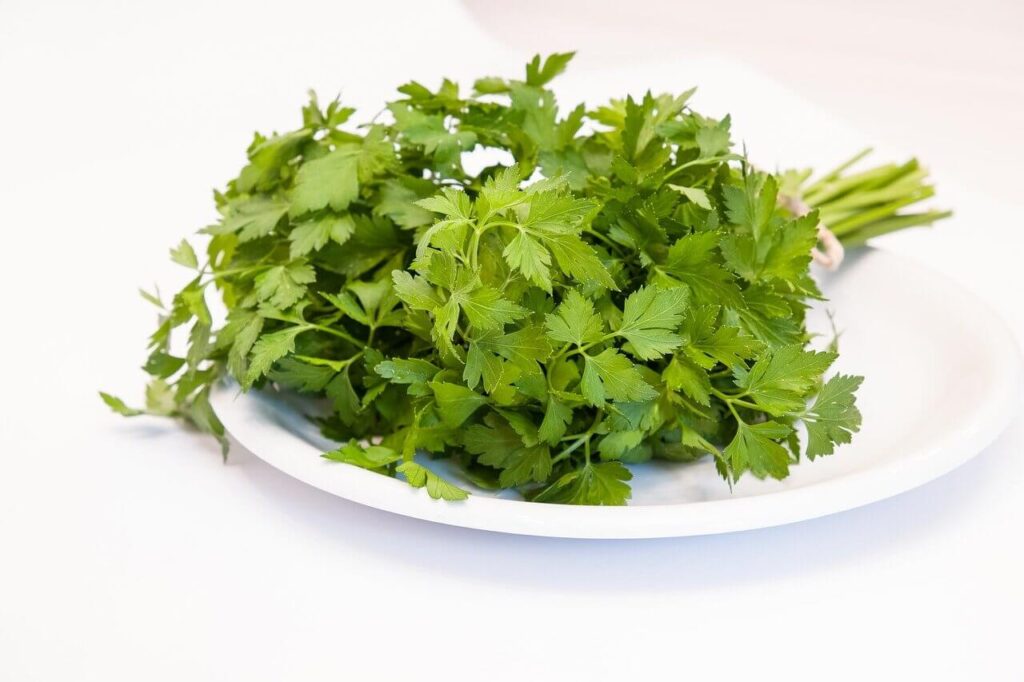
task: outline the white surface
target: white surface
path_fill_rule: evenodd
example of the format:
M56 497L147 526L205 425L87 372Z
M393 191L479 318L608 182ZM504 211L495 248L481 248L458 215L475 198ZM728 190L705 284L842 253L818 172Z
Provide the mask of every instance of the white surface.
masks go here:
M239 3L18 3L0 2L0 195L5 236L2 267L4 388L0 402L0 680L145 680L642 679L832 679L1020 680L1019 615L1023 611L1024 423L1019 417L995 445L955 472L910 493L854 511L786 527L713 537L621 543L527 538L461 530L376 512L313 490L238 450L226 467L208 440L157 422L124 422L107 415L94 394L96 387L137 396L152 311L134 294L134 283L178 282L184 273L166 261L164 250L212 217L209 189L237 171L250 129L293 126L306 86L378 100L400 78L508 70L529 54L500 54L457 9L440 1L408 7ZM886 239L885 246L927 262L989 301L1023 337L1024 311L1017 293L1024 209L1016 183L1021 137L1007 123L1024 119L1019 81L999 80L1021 62L1019 42L1002 51L1006 34L1020 36L1022 5L1008 2L971 2L969 22L937 3L901 2L898 9L820 2L810 24L746 1L729 6L729 19L707 21L713 6L661 5L656 36L623 16L598 13L564 25L582 39L593 33L589 50L639 61L654 53L678 57L687 80L709 86L691 67L703 52L734 51L750 70L784 71L789 88L865 125L871 141L910 149L932 163L943 205L957 208L957 218L935 229ZM844 155L864 138L838 128L823 148L790 152ZM540 18L529 31L503 30L504 39L537 41L558 33ZM751 101L739 88L731 109L770 112L775 102ZM375 82L349 80L371 63L377 70ZM806 35L829 47L812 51L794 37ZM640 3L620 4L643 20Z
M321 458L321 453L338 445L322 437L300 403L268 393L240 393L237 385L222 386L211 399L229 434L248 451L281 471L316 488L371 507L419 519L476 529L528 535L596 539L652 538L712 534L767 527L820 517L874 502L922 485L966 462L994 441L1017 411L1021 394L1021 366L1017 346L1003 323L984 303L944 278L901 257L883 251L867 250L852 254L839 273L823 277L822 290L842 334L840 372L866 374L867 382L857 394L865 425L852 444L839 448L836 455L796 465L782 482L744 477L731 489L723 483L710 458L688 465L657 462L632 466L632 498L626 507L587 507L528 503L502 492L499 496L461 480L453 468L443 474L473 492L468 500L456 504L440 502L398 480ZM828 338L830 325L823 305L809 318L809 329ZM439 468L427 458L420 463Z

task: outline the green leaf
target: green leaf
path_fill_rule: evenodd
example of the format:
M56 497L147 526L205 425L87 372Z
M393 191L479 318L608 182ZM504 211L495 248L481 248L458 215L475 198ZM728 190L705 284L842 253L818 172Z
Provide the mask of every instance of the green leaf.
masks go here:
M258 135L249 150L248 155L250 162L241 172L235 182L237 191L246 194L251 193L255 190L264 191L271 189L279 183L285 167L299 152L302 146L313 134L312 130L304 129L273 136L268 139Z
M731 124L731 117L727 115L719 122L708 121L697 130L695 138L699 148L701 158L713 158L729 152L731 148L730 130Z
M382 186L380 192L380 198L373 210L375 214L388 217L400 227L410 229L428 225L434 222L435 216L431 211L417 205L417 201L434 192L435 187L433 183L416 178L402 178L386 181Z
M412 461L405 461L398 465L397 470L412 487L419 488L426 487L428 493L431 498L449 501L459 501L467 499L469 493L442 478L428 469Z
M777 479L785 478L789 472L790 453L778 442L789 436L792 430L788 426L772 421L749 425L739 421L736 434L731 442L723 451L731 469L735 481L744 471L749 471L758 478L771 477Z
M233 327L232 332L224 337L229 339L230 347L228 355L228 369L235 378L241 380L245 375L247 371L249 352L262 331L265 321L263 317L251 313L240 315L237 311L233 311L234 318L229 314L229 322L221 333ZM218 344L220 341L220 336L218 336Z
M835 445L851 443L853 433L859 431L862 418L856 404L855 392L864 380L861 376L837 375L827 381L818 393L814 403L802 416L807 429L808 439L806 454L812 460L818 456L833 454Z
M279 265L266 270L255 278L256 292L258 299L278 309L287 309L297 302L304 296L308 285L316 280L316 272L310 265L302 263L292 263L288 265Z
M817 294L816 286L809 280L808 267L811 261L811 250L816 246L818 239L817 235L818 213L814 211L807 215L789 222L780 227L776 234L760 268L760 276L780 280L790 286L811 294Z
M469 223L473 218L473 207L471 199L465 192L451 188L445 188L439 194L416 201L415 205L432 212L441 214L453 219Z
M349 442L334 450L323 453L322 457L329 460L341 462L372 470L379 469L402 459L402 455L389 448L375 445L362 446L354 440L350 440Z
M350 376L347 369L338 373L325 387L325 396L330 398L336 415L344 424L351 426L355 424L362 410L362 404L352 385Z
M741 328L728 325L718 325L719 310L717 306L702 306L689 309L683 321L683 349L688 358L704 369L713 369L718 361L730 368L746 366L746 361L754 358L760 354L764 347L761 342L744 334Z
M581 228L585 218L592 213L596 206L592 201L580 199L554 191L534 192L530 200L527 215L521 224L523 228L534 234L549 236L569 233L577 234Z
M104 403L115 412L123 416L137 416L146 413L142 410L131 408L126 405L122 399L104 392L98 392Z
M673 390L681 390L686 395L701 405L710 406L711 384L705 369L685 358L676 356L670 361L663 374L663 379L668 387Z
M799 346L785 346L768 353L754 364L749 371L739 366L735 367L733 372L737 385L763 409L773 415L802 411L807 394L814 388L822 375L837 357L835 353L808 351Z
M643 402L654 399L658 394L656 390L644 380L638 369L624 356L614 349L607 349L596 356L585 355L585 367L581 384L582 395L593 405L603 405L606 399L618 401Z
M339 371L328 366L321 366L300 360L293 357L287 357L278 361L275 366L268 374L272 381L302 392L321 392Z
M429 395L428 384L436 375L440 371L438 367L425 360L415 358L405 359L398 358L378 363L373 369L375 373L392 383L410 386L408 392L412 395Z
M603 459L607 460L620 458L630 450L637 447L642 441L646 433L641 430L628 430L626 431L614 431L602 437L598 444L597 449Z
M470 417L476 410L485 405L488 401L486 397L462 385L444 382L434 382L429 385L433 392L441 420L447 427L458 427Z
M684 196L690 201L699 207L706 210L713 210L713 207L706 193L703 189L672 184L668 186L677 191Z
M550 274L551 256L547 249L542 246L539 241L524 231L520 231L509 243L504 249L503 255L510 268L521 272L524 277L545 291L551 291L551 279Z
M693 294L695 302L736 308L742 306L740 291L732 274L722 266L721 260L716 251L720 240L716 232L701 232L679 238L669 249L666 261L662 268L668 274L689 287Z
M294 326L283 330L261 336L255 343L252 349L247 372L244 379L243 384L247 389L258 379L267 374L274 363L295 350L295 340L298 335L308 330L308 327L300 326Z
M548 444L539 444L504 453L499 464L495 464L490 461L485 461L485 457L481 457L480 461L502 469L499 479L500 487L515 487L531 482L543 483L550 477L552 470L552 461Z
M774 176L755 173L748 173L744 179L742 188L730 185L722 188L726 206L726 213L733 224L748 232L756 243L768 229L768 225L776 210L778 186Z
M607 269L597 256L595 251L578 236L574 234L554 234L546 236L545 243L553 255L561 271L570 277L584 283L592 283L607 289L617 290L618 288Z
M508 334L480 336L477 340L477 345L482 349L499 355L512 362L529 369L533 367L538 362L546 360L551 353L551 348L544 335L543 331L538 327L530 326Z
M463 378L469 388L475 389L483 379L485 392L491 393L500 385L504 372L503 361L491 352L483 351L477 343L471 343L467 352Z
M322 249L330 239L339 245L345 243L353 234L355 225L351 217L347 215L338 216L330 215L302 223L295 227L289 235L290 245L290 256L294 259Z
M178 405L173 388L168 383L161 379L157 378L149 382L146 388L146 412L150 414L165 416L169 416L176 413L178 409Z
M502 470L499 479L499 485L504 488L520 486L531 481L542 483L548 479L552 470L552 462L547 444L524 444L522 437L506 422L493 416L487 418L488 425L475 425L468 428L462 442L468 451L477 455L479 463Z
M164 305L160 298L159 290L155 288L155 293L151 293L141 288L138 290L141 297L142 296L144 300L148 301L159 309L164 310Z
M516 164L498 172L487 181L480 193L478 205L482 206L480 218L484 220L492 215L506 210L523 202L529 196L519 189L520 179L520 167Z
M297 216L309 212L319 210L329 206L336 211L344 211L353 200L357 199L359 194L358 164L359 158L359 150L351 147L342 147L319 158L307 162L300 167L296 176L296 183L291 196L290 215Z
M171 258L174 262L191 269L198 269L198 260L193 247L183 238L177 247L173 248L170 252Z
M351 293L344 291L339 294L321 293L324 298L336 308L350 318L364 325L370 326L372 322L370 318Z
M392 274L395 291L399 298L413 309L432 311L443 303L436 291L425 278L413 275L406 271L396 269Z
M232 206L232 211L220 224L206 228L207 233L215 235L238 233L239 241L246 242L265 237L271 235L284 216L288 213L289 205L284 202L260 197L251 199L245 202Z
M526 83L531 86L538 87L544 86L565 70L568 64L574 56L576 52L568 52L564 53L553 53L542 61L540 55L535 55L526 68Z
M641 287L626 299L622 321L615 333L630 342L630 352L640 359L648 360L655 359L669 353L680 345L681 339L676 332L680 325L687 302L686 290L681 288L662 290L651 287Z
M565 434L568 425L572 420L573 410L553 397L549 397L547 402L544 416L537 433L539 439L552 445L556 444Z
M177 372L185 363L185 358L173 356L158 349L151 353L143 369L152 376L166 379Z
M501 329L505 325L521 319L529 314L528 309L504 299L497 290L489 287L481 287L470 292L461 302L461 307L472 325L478 329L483 330Z
M633 478L631 472L617 461L587 464L564 475L532 500L538 502L589 505L624 505L631 495L631 490L627 482Z
M191 403L184 406L185 418L202 432L212 435L221 445L222 458L226 459L229 446L229 442L226 436L224 427L214 411L209 401L209 395L210 387L208 386L196 394Z
M395 119L395 126L403 135L406 141L413 145L421 146L424 153L432 157L436 168L444 172L457 172L461 167L460 156L463 151L468 151L475 146L477 139L475 132L458 130L452 131L447 128L444 116L440 114L426 114L401 102L393 102L387 107Z
M547 333L548 337L557 342L572 343L579 346L600 340L603 335L603 324L601 319L596 313L592 302L586 298L575 289L570 289L554 313L550 313L545 316Z

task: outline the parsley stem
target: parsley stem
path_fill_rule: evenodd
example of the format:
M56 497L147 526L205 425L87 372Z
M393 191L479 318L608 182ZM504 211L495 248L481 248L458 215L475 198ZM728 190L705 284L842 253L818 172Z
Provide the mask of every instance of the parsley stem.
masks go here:
M840 177L842 173L872 152L872 147L867 147L854 156L822 176L804 190L804 195L818 190L826 184L835 180Z
M725 155L705 158L699 158L682 164L674 168L665 175L662 182L664 183L679 173L686 169L703 165L710 165L719 163L723 161L733 160L737 158L735 154L729 154Z
M474 229L469 246L469 267L474 271L476 271L478 267L478 253L481 236L486 228L478 226Z
M590 227L583 230L588 234L596 238L608 246L612 248L618 249L618 245L605 235L597 231Z
M712 387L711 389L711 393L726 403L735 415L734 405L739 405L750 409L759 410L761 409L754 403L744 400L740 396L744 394L733 396Z
M590 436L587 434L579 438L571 445L562 450L559 454L552 459L552 465L567 458L585 442Z
M590 464L590 439L600 425L603 420L603 413L599 411L595 417L595 419L591 426L587 431L572 437L568 437L561 439L563 440L575 438L575 441L569 446L564 449L556 456L552 460L552 464L561 461L569 456L582 445L585 445L586 462Z
M581 345L574 349L568 352L565 351L568 346L558 353L552 358L552 361L559 359L564 355L565 359L577 354L584 354L588 349L605 342L613 339L619 335L618 331L610 333L606 334L599 339L595 341Z
M346 333L333 328L309 322L304 322L303 325L309 328L318 330L323 332L346 340L361 348L365 348L367 344Z
M737 422L741 423L745 423L743 419L740 417L731 400L725 399L725 403L730 411L733 415Z
M523 227L521 224L510 221L489 221L483 227L484 231L485 230L491 227L497 226L501 226L510 227L518 229L522 229Z
M204 272L199 274L207 274L211 277L210 281L233 275L250 273L271 268L276 266L270 264L266 264L264 265L256 265L217 271Z

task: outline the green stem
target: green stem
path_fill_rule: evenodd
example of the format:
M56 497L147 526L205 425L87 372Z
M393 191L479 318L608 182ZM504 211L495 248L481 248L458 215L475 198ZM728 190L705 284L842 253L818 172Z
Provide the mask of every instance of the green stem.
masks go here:
M201 276L205 275L209 275L211 279L204 283L204 286L217 279L238 274L251 273L256 271L268 269L275 266L268 264L266 265L257 265L241 268L237 268L213 272L214 271L207 271L205 267L200 273Z
M834 211L862 209L877 204L882 204L920 194L921 199L931 196L934 192L928 193L929 188L920 186L920 177L916 177L913 183L900 182L878 189L864 190L849 194L832 202L820 204L822 211Z
M881 218L889 217L902 207L915 203L934 194L934 189L928 188L928 192L912 195L851 216L827 226L838 238L856 229Z
M719 389L711 388L712 395L713 394L724 402L735 412L733 406L737 405L751 409L761 411L760 407L753 403L742 399L743 394L734 395L730 395L718 390Z
M594 236L597 239L605 244L609 247L618 250L618 245L609 238L603 234L589 227L584 230L588 235Z
M667 173L664 177L662 181L664 183L686 169L703 165L710 165L719 163L724 161L735 160L741 158L734 154L724 155L697 159L687 162L676 167Z
M578 438L569 446L562 450L557 456L552 459L552 465L563 460L569 456L582 445L585 445L586 462L590 464L590 439L602 422L604 414L599 411L595 416L594 421L588 430L582 434L578 434Z
M334 336L344 339L361 348L365 348L367 343L359 340L345 332L339 330L314 323L308 322L301 322L300 324L311 329L315 329Z
M887 164L879 167L848 176L827 184L814 191L808 191L804 193L804 200L811 205L820 205L839 197L859 186L867 184L873 184L882 179L889 178L901 168L893 164Z
M845 171L864 158L872 152L872 148L869 147L864 149L854 156L833 169L827 173L810 185L804 190L804 195L817 191L826 184L835 180Z
M469 267L473 272L477 272L478 253L481 236L483 232L483 228L477 226L474 230L469 246Z
M571 445L564 449L556 456L552 460L552 464L557 463L567 458L585 442L590 437L588 433L586 436L578 439Z
M871 223L844 236L842 240L845 247L856 247L862 245L872 238L907 228L930 225L937 221L952 216L952 211L943 211L934 210L924 213L900 215L894 216Z

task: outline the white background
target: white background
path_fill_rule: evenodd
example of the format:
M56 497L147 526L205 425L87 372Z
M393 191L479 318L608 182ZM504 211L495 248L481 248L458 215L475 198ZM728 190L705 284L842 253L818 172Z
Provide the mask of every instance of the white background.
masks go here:
M792 91L784 106L828 111L837 131L831 144L789 150L753 124L748 142L777 161L817 163L867 140L892 153L914 152L931 164L944 206L956 207L958 217L934 229L890 237L882 246L928 263L986 299L1024 339L1024 314L1018 296L1024 205L1019 189L1024 111L1024 11L1019 3L569 2L382 3L23 3L0 0L0 359L0 680L638 679L839 679L1020 680L1019 617L1024 607L1024 475L1022 418L974 461L930 485L870 507L786 527L724 536L657 541L595 542L513 537L442 527L365 509L293 482L237 447L225 467L211 441L158 421L115 419L98 403L96 388L138 397L152 310L135 295L135 285L179 283L184 274L166 261L166 248L213 218L210 189L236 173L252 131L292 128L307 87L342 94L371 113L402 80L516 72L533 51L580 48L574 87L603 83L609 65L679 71L678 90L718 73L708 92L744 112L772 111L784 99L757 101L744 84L757 72Z

